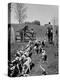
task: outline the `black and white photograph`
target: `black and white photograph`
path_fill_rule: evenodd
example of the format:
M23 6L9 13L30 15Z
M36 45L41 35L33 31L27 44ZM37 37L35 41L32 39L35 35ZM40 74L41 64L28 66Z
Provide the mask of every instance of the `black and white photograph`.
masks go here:
M8 76L11 77L23 77L36 76L40 76L45 75L43 76L50 75L58 75L59 73L59 45L58 47L59 41L59 25L58 16L59 18L58 12L58 8L60 8L56 5L46 5L38 4L22 3L8 3L8 66L7 64L8 68Z

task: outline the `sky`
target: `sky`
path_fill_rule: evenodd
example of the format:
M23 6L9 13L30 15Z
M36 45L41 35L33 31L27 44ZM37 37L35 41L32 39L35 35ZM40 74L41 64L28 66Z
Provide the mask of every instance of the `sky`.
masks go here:
M45 5L35 4L26 4L27 10L26 11L27 19L26 17L25 21L30 22L34 21L35 20L39 20L41 24L42 25L47 24L50 20L52 22L53 17L57 18L56 19L56 24L58 24L58 6L49 5ZM15 16L12 11L11 19L11 23L18 23L17 19L15 19Z

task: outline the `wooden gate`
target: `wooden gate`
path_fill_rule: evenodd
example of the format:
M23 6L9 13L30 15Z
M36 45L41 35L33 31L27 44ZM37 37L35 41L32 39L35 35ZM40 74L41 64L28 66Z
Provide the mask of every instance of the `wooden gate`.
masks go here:
M36 33L35 32L31 32L31 30L26 30L26 32L23 31L25 30L20 30L22 31L17 31L16 34L16 41L19 42L28 42L29 40L33 40L31 41L36 40Z

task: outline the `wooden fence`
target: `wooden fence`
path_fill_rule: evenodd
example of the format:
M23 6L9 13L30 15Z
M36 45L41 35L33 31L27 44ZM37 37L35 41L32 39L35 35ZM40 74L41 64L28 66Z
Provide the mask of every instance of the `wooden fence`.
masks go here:
M36 40L36 33L34 32L32 33L31 31L27 30L24 34L24 31L22 31L22 35L20 34L20 31L17 31L16 34L16 42L28 42L30 40ZM20 37L22 36L22 38Z

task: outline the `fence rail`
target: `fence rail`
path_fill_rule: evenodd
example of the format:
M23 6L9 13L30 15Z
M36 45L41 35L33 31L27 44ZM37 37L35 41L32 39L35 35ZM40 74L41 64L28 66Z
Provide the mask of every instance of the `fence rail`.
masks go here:
M24 42L28 42L30 40L36 40L36 33L34 31L33 33L30 31L26 31L25 34L23 30L22 34L23 34L21 37L20 31L17 31L16 34L16 41L19 42L23 41Z

